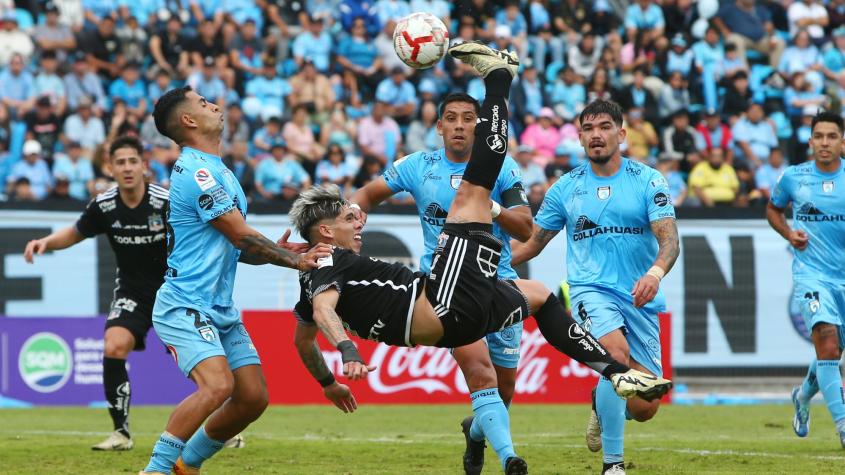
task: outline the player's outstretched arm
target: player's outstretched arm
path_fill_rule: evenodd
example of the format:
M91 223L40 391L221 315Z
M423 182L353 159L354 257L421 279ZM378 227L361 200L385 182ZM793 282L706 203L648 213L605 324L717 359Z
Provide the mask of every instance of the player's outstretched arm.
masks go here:
M34 261L34 254L42 255L44 252L64 249L73 246L86 238L77 230L75 226L70 226L53 233L43 238L29 241L26 246L24 252L24 257L26 262L32 264Z
M248 225L243 217L236 208L210 221L213 227L225 236L234 246L242 251L240 261L246 263L254 265L272 264L284 267L306 271L316 267L318 259L329 256L331 252L330 246L324 245L317 245L305 254L298 254L282 248Z
M798 230L793 230L788 223L785 214L785 210L774 206L771 202L767 205L766 216L771 227L785 239L794 247L799 250L806 249L808 242L808 236L804 231Z
M493 217L494 221L518 241L524 243L531 239L533 228L533 219L530 208L526 206L522 206L511 209L500 206L499 214Z
M356 191L350 199L350 203L357 204L364 213L369 213L371 209L377 206L392 196L394 193L387 184L382 176L377 178Z
M512 252L511 263L515 266L523 263L537 256L553 238L557 235L559 231L547 230L535 224L531 236L527 241L523 242L515 240L511 240L511 248Z
M642 307L652 300L657 293L661 279L671 270L679 255L679 238L676 223L673 217L661 218L651 222L651 229L658 242L658 254L651 268L636 283L631 293L634 298L634 306Z
M325 397L341 410L346 413L354 412L357 408L357 403L348 386L338 383L331 371L327 366L322 353L316 341L318 329L316 325L308 325L298 322L295 331L294 341L300 358L308 371L322 386Z
M368 366L364 362L353 342L349 339L341 319L337 314L335 310L340 294L335 288L329 288L314 296L312 300L313 312L313 318L318 327L332 346L336 347L341 353L344 369L344 373L350 380L364 379L369 372L375 370L376 366Z

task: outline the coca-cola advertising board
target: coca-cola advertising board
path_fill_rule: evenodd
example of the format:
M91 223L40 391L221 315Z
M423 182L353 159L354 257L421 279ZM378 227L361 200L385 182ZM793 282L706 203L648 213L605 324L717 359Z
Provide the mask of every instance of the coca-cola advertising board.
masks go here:
M447 349L428 347L393 347L367 340L355 339L363 359L376 368L365 381L350 382L343 378L340 353L333 348L320 336L318 340L329 368L338 376L338 380L349 385L359 403L462 403L468 400L468 391L463 375ZM533 319L525 321L520 349L521 353L517 375L515 400L520 403L581 403L589 401L591 390L597 382L597 373L563 355L548 344L539 331ZM246 325L259 352L267 379L271 403L280 404L300 404L325 402L321 388L301 363L293 344L295 319L290 311L246 311L244 315ZM671 332L669 315L663 314L660 318L664 373L671 376Z

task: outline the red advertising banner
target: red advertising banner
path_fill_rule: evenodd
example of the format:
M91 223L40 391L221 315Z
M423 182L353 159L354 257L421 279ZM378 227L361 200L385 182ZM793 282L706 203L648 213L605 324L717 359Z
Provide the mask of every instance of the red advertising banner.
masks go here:
M462 373L447 349L427 347L405 348L393 347L367 340L354 339L365 362L378 367L365 381L351 382L342 377L342 366L340 353L336 351L320 336L318 340L328 365L341 382L349 385L359 403L463 403L467 401L468 391ZM326 402L319 385L311 376L300 361L293 343L295 319L290 311L243 311L243 319L260 354L272 404L305 404ZM537 328L533 318L525 321L520 350L521 354L517 375L515 400L519 403L589 403L591 389L597 384L597 373L560 353L549 345ZM669 314L660 314L661 340L664 374L671 376L671 323Z

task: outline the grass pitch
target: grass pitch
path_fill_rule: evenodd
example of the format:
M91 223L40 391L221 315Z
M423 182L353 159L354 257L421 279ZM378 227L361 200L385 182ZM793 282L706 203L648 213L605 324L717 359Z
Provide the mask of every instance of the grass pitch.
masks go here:
M348 416L329 406L272 407L245 432L247 446L242 449L225 449L203 467L203 474L460 474L464 443L458 422L471 411L468 405L367 406L365 401L357 413ZM627 423L626 459L629 474L724 473L760 473L817 474L842 473L845 462L845 451L840 446L825 406L813 405L810 437L801 440L794 436L791 427L791 405L712 407L663 406L655 419L645 424ZM0 474L135 474L145 466L154 441L163 428L171 408L161 407L133 407L131 421L136 448L124 453L93 453L89 447L107 435L110 423L105 409L69 408L46 408L0 411ZM602 468L600 455L589 452L584 445L584 430L588 415L588 406L532 406L516 404L511 410L512 430L518 453L527 460L532 474L598 474ZM494 452L488 448L484 474L503 473Z

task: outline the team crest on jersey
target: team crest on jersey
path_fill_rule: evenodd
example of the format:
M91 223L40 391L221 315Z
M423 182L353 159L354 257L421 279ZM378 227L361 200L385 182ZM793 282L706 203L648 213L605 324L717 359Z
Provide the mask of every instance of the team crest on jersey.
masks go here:
M458 190L459 187L462 180L462 174L457 174L459 175L451 175L450 178L450 185L451 185L453 189Z
M607 200L611 195L611 187L609 186L602 186L597 188L597 197L601 200Z
M158 213L154 213L149 216L148 221L148 227L151 232L156 232L160 231L164 229L164 225L162 217Z
M822 184L822 189L824 193L832 193L834 190L834 182L832 181L823 181Z

